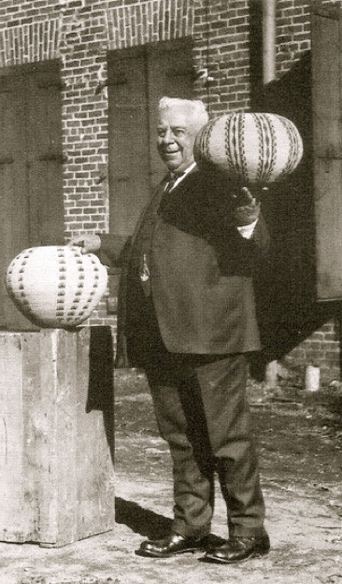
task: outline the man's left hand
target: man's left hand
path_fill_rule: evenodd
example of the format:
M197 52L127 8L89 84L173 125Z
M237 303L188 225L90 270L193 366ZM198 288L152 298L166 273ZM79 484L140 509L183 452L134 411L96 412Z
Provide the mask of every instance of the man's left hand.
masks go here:
M257 199L251 192L247 187L242 187L240 193L234 196L236 200L237 205L234 211L234 217L236 226L241 226L248 225L255 222L259 218L261 207L261 203Z

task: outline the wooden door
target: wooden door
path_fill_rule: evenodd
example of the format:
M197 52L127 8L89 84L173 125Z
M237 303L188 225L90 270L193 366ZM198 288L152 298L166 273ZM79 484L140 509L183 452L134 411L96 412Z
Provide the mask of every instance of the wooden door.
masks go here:
M63 243L64 225L62 181L61 128L61 105L59 67L55 62L46 64L0 71L0 171L0 233L2 249L0 256L0 329L11 330L31 330L35 328L15 307L7 294L4 284L6 269L11 260L23 249L34 246Z
M316 228L317 281L317 300L342 300L342 11L338 6L324 5L320 2L315 2L312 17L312 46L314 158L315 206Z
M160 98L164 95L188 98L193 98L193 74L191 45L187 40L170 43L166 42L155 45L139 47L110 53L108 63L109 101L109 174L110 196L110 232L119 235L131 235L141 211L151 196L152 192L165 173L165 168L159 159L156 148L157 105Z

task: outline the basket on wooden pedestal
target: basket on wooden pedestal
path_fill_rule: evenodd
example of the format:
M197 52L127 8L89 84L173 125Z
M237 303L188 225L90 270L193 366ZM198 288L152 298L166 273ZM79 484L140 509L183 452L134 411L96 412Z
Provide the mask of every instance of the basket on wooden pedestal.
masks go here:
M82 254L80 248L65 246L43 246L30 248L23 251L14 258L8 267L6 275L6 287L9 295L21 313L35 324L41 327L58 328L72 328L82 323L89 317L100 301L107 287L107 269L94 254Z

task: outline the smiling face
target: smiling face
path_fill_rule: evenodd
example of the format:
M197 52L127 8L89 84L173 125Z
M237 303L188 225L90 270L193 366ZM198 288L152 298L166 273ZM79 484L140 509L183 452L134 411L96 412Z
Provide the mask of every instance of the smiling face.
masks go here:
M185 106L172 106L161 110L159 114L157 146L160 157L170 171L180 175L183 172L194 162L193 149L195 138L201 126L194 118L193 112L189 111L189 108Z

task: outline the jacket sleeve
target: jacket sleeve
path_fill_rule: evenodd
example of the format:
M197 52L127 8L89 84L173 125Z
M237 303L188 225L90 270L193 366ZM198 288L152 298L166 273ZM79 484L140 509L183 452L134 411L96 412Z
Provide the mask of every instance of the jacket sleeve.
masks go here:
M270 237L268 229L264 218L262 212L254 230L253 235L251 239L257 249L258 253L266 260L269 258L270 248Z
M268 260L269 256L270 240L266 224L261 214L255 228L252 237L248 239L243 237L235 226L231 222L230 217L221 217L216 226L216 231L212 232L210 242L215 249L219 267L222 276L252 276L261 270L268 270Z
M99 253L99 258L102 263L111 267L120 267L124 264L129 252L131 241L131 237L113 235L109 234L100 234L101 242L101 247Z

